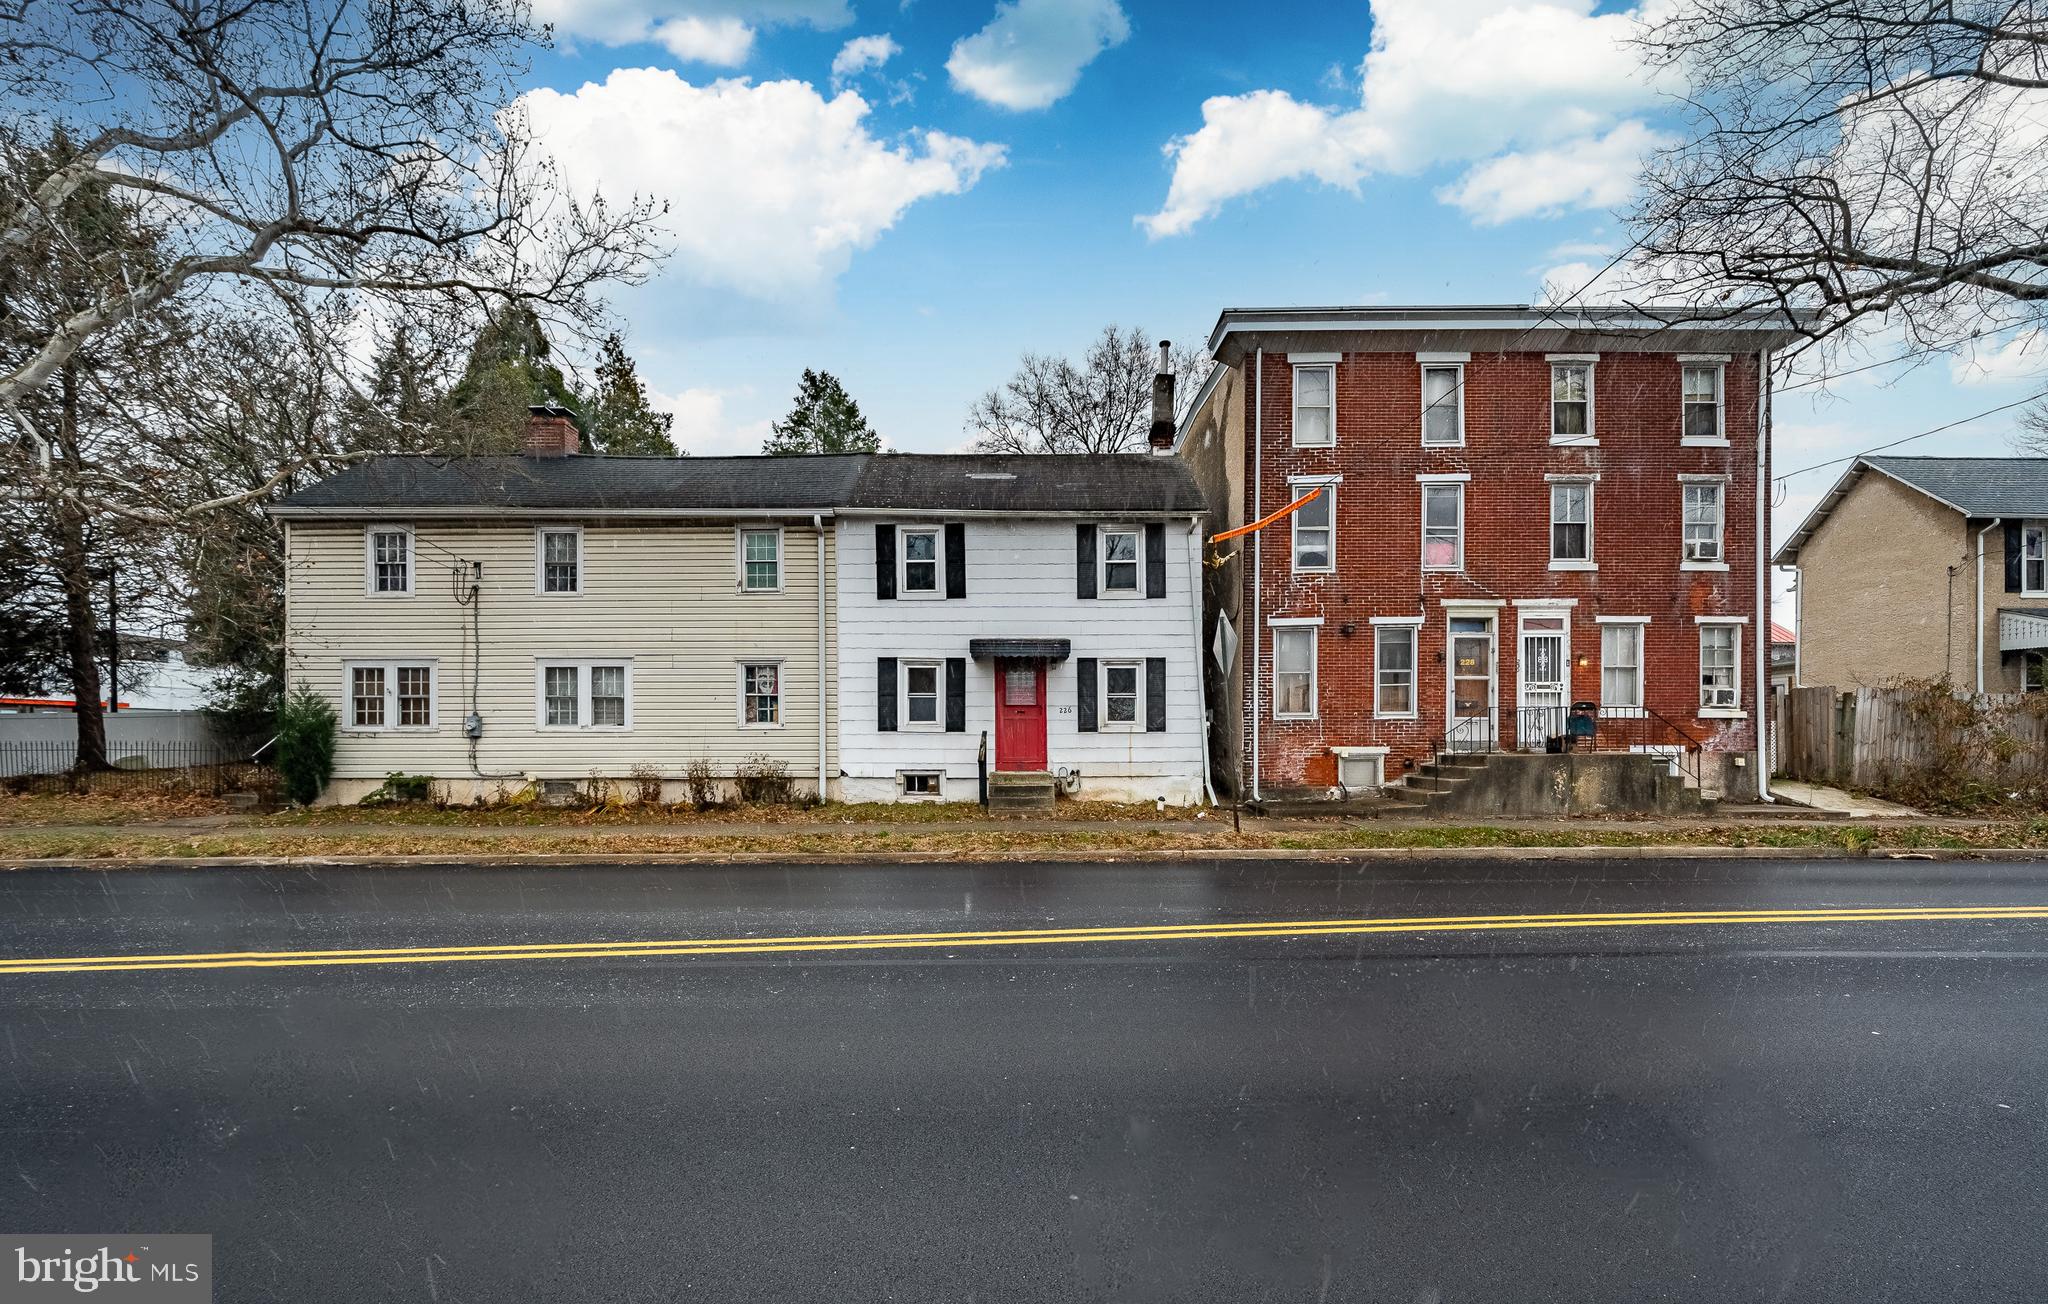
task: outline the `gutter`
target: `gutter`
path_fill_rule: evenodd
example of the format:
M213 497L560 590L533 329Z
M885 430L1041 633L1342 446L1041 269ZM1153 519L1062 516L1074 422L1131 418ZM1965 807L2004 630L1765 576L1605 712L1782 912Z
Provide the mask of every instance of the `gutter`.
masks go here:
M623 518L730 520L815 518L834 515L833 510L810 507L712 508L627 508L600 506L524 508L485 504L463 506L413 507L398 505L376 505L313 507L279 505L266 509L268 515L281 520L335 521L343 523L368 519L555 519L588 520Z
M1758 350L1758 382L1755 438L1756 458L1755 514L1756 520L1756 609L1757 631L1754 640L1756 711L1755 753L1758 800L1769 804L1777 801L1770 791L1769 710L1771 699L1768 663L1771 625L1768 532L1769 484L1768 480L1770 351L1766 348Z
M2002 518L1995 518L1976 535L1976 586L1974 647L1975 651L1975 692L1981 696L1984 692L1984 620L1985 601L1984 538L1992 529L2000 527L2003 522Z
M1262 544L1264 531L1254 531L1253 536L1253 588L1252 617L1249 630L1251 645L1248 667L1251 683L1250 710L1251 754L1250 792L1253 803L1260 800L1260 696L1259 657L1262 622ZM1264 347L1257 348L1255 364L1253 440L1254 446L1254 503L1263 508L1262 478L1263 366Z
M828 748L827 719L828 687L827 658L826 537L823 514L813 514L812 521L816 534L818 607L817 656L818 676L818 776L817 801L821 805L827 801L827 779Z
M1205 667L1202 642L1204 595L1201 582L1201 553L1204 518L1198 515L1190 518L1188 529L1188 549L1191 595L1194 668L1198 699L1199 740L1203 790L1210 807L1218 806L1211 773L1211 750L1209 744L1209 709L1206 697Z

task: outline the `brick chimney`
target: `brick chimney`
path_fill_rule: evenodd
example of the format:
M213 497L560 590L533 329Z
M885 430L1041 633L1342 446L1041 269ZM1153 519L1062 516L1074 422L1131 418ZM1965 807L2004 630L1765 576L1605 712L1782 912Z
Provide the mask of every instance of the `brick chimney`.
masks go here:
M1149 442L1152 452L1160 454L1171 454L1177 426L1174 419L1175 397L1175 379L1170 364L1170 341L1160 340L1159 345L1159 365L1154 378L1152 394L1153 417L1149 432Z
M580 438L571 413L567 408L553 404L530 406L523 453L535 457L563 457L577 454L580 449Z

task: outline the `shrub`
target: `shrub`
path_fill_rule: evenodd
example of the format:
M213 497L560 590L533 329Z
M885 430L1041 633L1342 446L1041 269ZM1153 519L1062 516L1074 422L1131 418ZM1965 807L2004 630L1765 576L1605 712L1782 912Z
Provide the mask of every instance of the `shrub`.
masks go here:
M332 705L302 681L278 710L277 764L286 797L297 804L309 804L318 798L331 778L338 720Z
M635 787L637 802L648 805L660 804L662 795L663 779L660 767L644 762L633 766L630 771Z
M433 781L429 775L408 775L402 772L388 772L382 785L363 798L360 805L373 806L429 801L434 795Z
M700 811L711 809L716 805L717 783L715 771L707 759L699 758L691 762L684 775L690 802L694 808Z
M735 770L734 781L740 801L747 804L788 804L793 798L793 787L786 764L761 753L745 757Z

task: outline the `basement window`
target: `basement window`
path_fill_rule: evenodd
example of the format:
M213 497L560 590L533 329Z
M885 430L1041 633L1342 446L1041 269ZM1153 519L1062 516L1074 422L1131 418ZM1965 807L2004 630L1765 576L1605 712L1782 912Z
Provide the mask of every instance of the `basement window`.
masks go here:
M938 771L899 771L900 788L903 797L935 799L942 797L942 774Z

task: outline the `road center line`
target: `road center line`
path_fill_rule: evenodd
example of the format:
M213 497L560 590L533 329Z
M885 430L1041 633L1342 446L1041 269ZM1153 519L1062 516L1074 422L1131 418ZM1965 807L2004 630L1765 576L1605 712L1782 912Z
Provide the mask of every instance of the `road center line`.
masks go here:
M844 951L1360 935L1368 934L1770 924L1834 924L2023 920L2048 919L2048 906L1964 906L1956 907L1897 907L1404 917L1121 926L746 938L742 937L327 950L296 950L0 959L0 975L85 972L329 966L469 961L773 954Z

